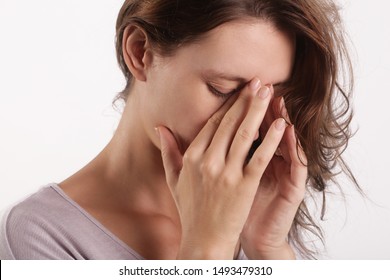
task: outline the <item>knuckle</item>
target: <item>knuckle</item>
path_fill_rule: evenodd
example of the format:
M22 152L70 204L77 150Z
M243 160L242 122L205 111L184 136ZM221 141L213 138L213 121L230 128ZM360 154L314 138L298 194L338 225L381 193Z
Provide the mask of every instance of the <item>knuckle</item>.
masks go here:
M216 161L209 158L205 158L201 163L199 168L200 168L201 173L207 178L215 178L219 176L220 174L220 166Z
M264 115L265 113L268 108L270 101L269 99L265 100L261 100L260 98L256 98L252 105L254 109L254 110L258 111L263 112Z
M220 124L222 120L222 117L218 114L216 114L212 116L208 121L211 125L216 126L218 127Z
M253 140L254 136L254 133L250 133L252 132L247 128L241 128L238 130L238 134L241 139L245 141L249 140Z
M237 186L239 183L240 179L235 173L231 172L224 172L220 179L221 182L224 187L230 187Z
M169 151L170 151L168 146L162 146L161 149L161 154L163 158L164 158L168 157L169 153Z
M162 157L166 157L168 154L168 148L164 146L163 147L162 145L161 150Z
M269 162L269 158L265 155L264 154L260 154L255 157L254 158L255 163L257 166L261 166L262 167L267 166Z
M198 157L197 154L194 149L189 148L184 154L183 157L183 164L189 165L193 165L198 161Z
M229 114L226 114L221 123L221 126L228 128L234 126L236 122L236 118L235 118Z

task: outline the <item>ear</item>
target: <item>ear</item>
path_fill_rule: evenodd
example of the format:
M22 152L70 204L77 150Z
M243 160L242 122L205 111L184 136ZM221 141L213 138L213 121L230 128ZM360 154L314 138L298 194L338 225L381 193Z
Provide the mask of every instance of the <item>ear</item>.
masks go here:
M122 44L123 56L126 64L129 70L132 74L135 79L142 81L146 81L147 77L147 70L152 63L153 57L148 38L145 32L141 28L131 25L126 27L124 31Z

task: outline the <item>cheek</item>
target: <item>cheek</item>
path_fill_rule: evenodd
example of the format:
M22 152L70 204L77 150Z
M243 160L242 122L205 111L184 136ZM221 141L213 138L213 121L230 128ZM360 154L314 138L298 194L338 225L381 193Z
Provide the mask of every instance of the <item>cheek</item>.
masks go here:
M221 101L210 94L207 90L203 89L196 92L192 92L187 94L183 94L173 102L175 109L170 112L172 112L171 119L171 129L177 136L183 147L187 148L207 122L210 117L216 112L221 105Z
M171 68L160 69L157 77L154 77L154 87L150 89L154 96L153 100L148 100L153 103L151 111L154 116L155 125L165 125L173 132L182 149L186 149L206 123L211 116L215 113L224 101L216 97L210 93L205 83L196 75L189 71L173 72Z

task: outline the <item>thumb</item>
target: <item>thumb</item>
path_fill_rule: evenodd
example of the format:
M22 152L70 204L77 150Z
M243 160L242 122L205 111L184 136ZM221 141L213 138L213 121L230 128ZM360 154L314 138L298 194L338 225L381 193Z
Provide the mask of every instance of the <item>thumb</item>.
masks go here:
M180 172L182 168L182 156L175 138L170 130L162 126L156 128L157 135L158 133L160 140L160 147L166 178L168 184L171 189L176 186Z

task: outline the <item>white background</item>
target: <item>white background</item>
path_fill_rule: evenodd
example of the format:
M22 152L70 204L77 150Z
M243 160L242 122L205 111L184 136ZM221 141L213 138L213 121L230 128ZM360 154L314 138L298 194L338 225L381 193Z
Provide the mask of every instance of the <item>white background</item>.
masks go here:
M0 0L0 211L50 182L60 182L89 162L105 146L112 136L120 116L111 106L114 95L124 87L124 80L116 62L114 44L116 16L123 1L117 0L70 0L66 1L44 0L29 1ZM389 181L390 155L388 144L390 121L389 113L390 59L390 3L385 0L345 0L340 2L344 8L342 13L354 46L352 50L356 70L355 115L353 127L358 128L358 132L351 142L347 154L347 160L369 198L362 198L348 181L343 181L342 187L347 197L345 203L333 187L335 194L328 196L328 211L322 226L325 230L327 250L322 258L341 259L390 259L390 185Z

